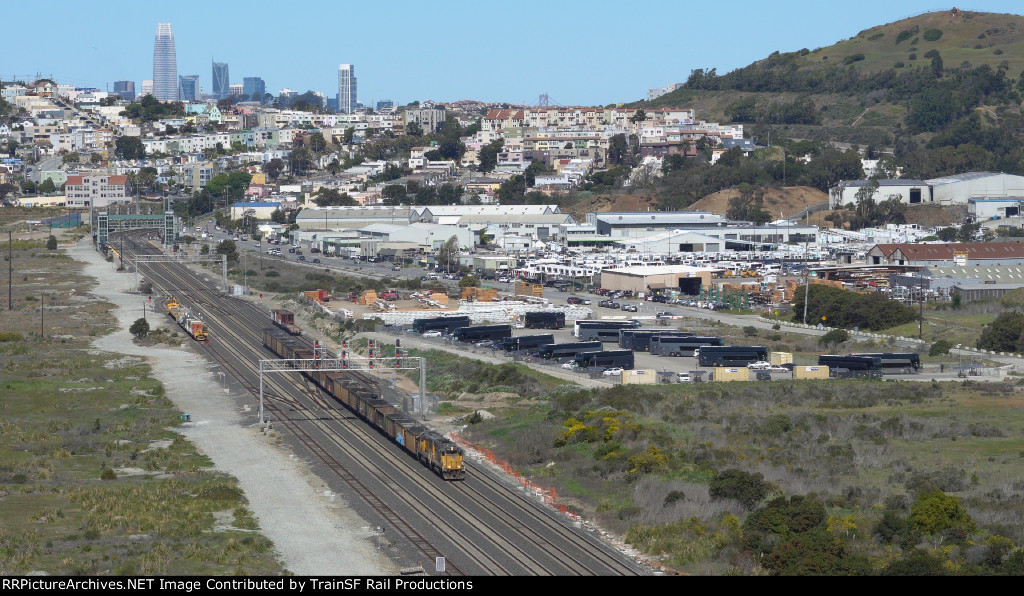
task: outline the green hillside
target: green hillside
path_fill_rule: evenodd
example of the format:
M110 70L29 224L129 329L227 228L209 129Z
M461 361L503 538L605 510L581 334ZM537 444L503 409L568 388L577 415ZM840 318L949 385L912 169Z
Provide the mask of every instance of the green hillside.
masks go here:
M1020 109L1018 77L1024 69L1024 16L951 10L926 14L868 29L828 47L776 53L745 67L720 75L715 69L691 71L684 87L654 100L631 105L649 107L678 106L694 107L702 120L747 124L751 135L763 141L770 130L773 136L890 147L908 133L925 142L976 108ZM1003 114L989 109L983 112L997 118ZM925 111L943 112L935 117Z

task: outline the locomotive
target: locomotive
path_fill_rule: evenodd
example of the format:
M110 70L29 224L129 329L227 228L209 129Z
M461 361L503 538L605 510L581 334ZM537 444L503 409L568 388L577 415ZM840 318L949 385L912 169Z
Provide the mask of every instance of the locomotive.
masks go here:
M446 480L465 480L464 450L446 437L423 426L374 393L367 385L356 378L354 371L340 372L313 370L302 373L332 397L346 406L392 440L410 454ZM282 359L294 359L315 360L314 351L281 330L268 328L263 330L264 346Z
M208 331L204 322L187 308L181 305L172 297L167 300L167 312L187 334L199 341L204 341L208 339Z

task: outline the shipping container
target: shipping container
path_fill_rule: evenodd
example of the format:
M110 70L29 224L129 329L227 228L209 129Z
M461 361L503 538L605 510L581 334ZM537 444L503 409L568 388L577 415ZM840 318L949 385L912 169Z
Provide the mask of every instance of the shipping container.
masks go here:
M793 364L793 356L791 352L771 352L769 361L771 365L778 365Z
M718 367L713 370L713 381L749 381L750 377L750 371L746 368L732 368Z
M793 372L793 379L829 379L829 366L795 366Z
M638 369L636 370L623 370L621 374L621 380L622 384L657 384L657 375L655 370L651 369Z

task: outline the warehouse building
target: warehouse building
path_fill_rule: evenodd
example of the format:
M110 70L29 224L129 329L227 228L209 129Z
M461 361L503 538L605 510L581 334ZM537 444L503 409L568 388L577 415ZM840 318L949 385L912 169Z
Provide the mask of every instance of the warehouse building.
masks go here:
M650 266L638 266L609 269L603 269L600 273L600 287L612 290L631 291L635 294L640 293L648 294L669 290L675 290L687 295L699 295L701 285L710 286L712 278L721 271L714 268L697 267L682 265L654 265Z

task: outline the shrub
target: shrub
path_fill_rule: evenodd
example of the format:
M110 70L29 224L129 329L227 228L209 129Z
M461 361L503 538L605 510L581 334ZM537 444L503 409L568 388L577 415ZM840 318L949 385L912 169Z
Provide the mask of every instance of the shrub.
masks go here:
M909 29L902 31L897 35L895 43L898 44L908 39L914 35L919 31L919 26L915 26Z
M47 241L46 246L47 250L55 250L57 247L57 240L54 235L50 235Z
M942 30L938 29L929 29L924 32L923 36L926 41L934 42L941 38L943 34Z
M924 57L929 59L935 57L940 56L940 52L936 49L932 49L925 53Z
M862 61L865 59L865 55L862 53L857 53L844 58L843 63L844 65L848 65L858 61Z
M894 68L903 68L905 67L905 63L901 61L898 61L894 63Z
M996 55L1001 55L1004 53L1002 49L997 49L992 52Z
M751 510L756 505L768 494L768 485L761 473L750 473L735 469L728 469L722 471L716 478L711 481L709 488L709 494L713 500L726 499L735 499Z
M277 271L273 270L269 270L263 275L266 277L280 277L280 273Z
M133 323L129 329L129 332L138 339L141 339L147 336L150 330L150 326L145 318L140 318Z
M929 352L929 356L939 356L950 353L948 352L952 347L952 343L947 340L938 340L930 347Z
M917 56L916 53L911 53L910 55L909 53L908 59L911 61L917 60Z
M116 480L117 476L113 469L109 468L103 468L99 477L103 480Z
M753 326L746 326L742 329L745 337L753 337L757 336L758 332L757 328Z

